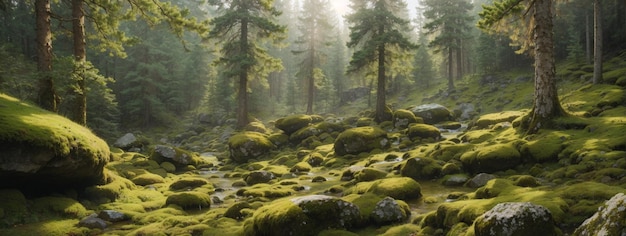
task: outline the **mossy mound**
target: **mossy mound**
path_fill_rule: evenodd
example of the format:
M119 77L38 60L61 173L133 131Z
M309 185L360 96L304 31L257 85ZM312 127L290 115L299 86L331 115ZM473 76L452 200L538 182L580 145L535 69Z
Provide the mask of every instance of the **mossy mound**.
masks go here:
M346 194L354 194L352 193L360 194L371 193L376 194L382 196L388 196L394 198L394 199L405 200L417 199L421 197L421 187L419 183L413 179L408 177L394 177L368 182L361 182L343 192Z
M134 184L143 186L155 184L159 183L163 183L165 181L164 178L159 175L151 173L146 173L136 176L131 180Z
M552 236L557 235L555 228L554 221L550 212L547 208L526 202L522 203L506 202L508 203L500 203L476 219L474 223L474 231L476 236L484 236L499 235L522 236L536 235L537 236Z
M597 234L608 235L623 235L626 233L626 229L624 229L624 222L626 222L626 196L622 193L618 193L600 207L597 212L580 226L576 230L572 235L580 236Z
M426 139L430 138L434 140L439 140L441 136L440 130L436 127L431 125L425 124L414 124L410 125L407 131L407 136L412 139Z
M209 181L205 179L196 177L185 177L187 178L182 178L171 183L169 187L172 190L189 190L193 189L209 184Z
M23 193L18 190L14 189L0 189L0 196L3 198L0 202L0 212L2 212L0 219L0 228L8 227L12 226L16 224L24 223L24 219L28 216L27 201Z
M452 120L452 112L447 108L442 105L438 104L425 104L423 105L416 106L410 109L416 116L423 118L424 122L428 124L436 124L441 122L446 121Z
M86 209L82 204L73 199L65 197L54 197L50 196L48 197L44 197L38 198L33 200L33 212L40 214L44 214L61 215L65 217L74 218L80 218L88 216L91 212Z
M253 122L248 123L244 128L245 131L249 131L261 133L265 134L269 133L269 131L262 122L257 121L253 121Z
M490 173L506 170L515 167L521 163L521 154L512 144L508 143L497 144L481 147L480 150L467 152L462 155L460 160L466 168L475 173L483 172Z
M269 205L262 207L255 212L251 220L245 222L245 235L316 235L320 232L329 228L338 229L349 229L355 226L359 219L360 215L359 209L356 205L338 198L321 195L311 195L307 196L277 201Z
M364 182L377 180L385 177L389 174L387 172L373 168L367 167L360 170L353 174L354 178L357 182Z
M393 117L393 123L395 128L399 129L403 129L407 128L410 124L417 123L424 123L423 119L421 117L417 117L414 113L408 110L403 109L399 109L394 112Z
M114 201L121 195L123 191L136 189L136 185L131 181L118 175L111 171L107 171L107 177L106 184L100 185L91 186L85 189L84 193L86 198L90 199L91 201L103 203L106 202Z
M22 102L4 94L0 94L0 148L0 188L16 188L29 189L37 192L55 190L64 188L79 187L102 183L104 179L103 168L110 159L110 150L105 141L97 137L87 128L79 125L61 116Z
M488 128L489 126L497 124L503 122L512 122L516 119L526 114L525 112L519 111L504 111L504 112L488 114L480 116L473 124L474 125L469 128L476 127L482 129Z
M557 161L559 153L565 148L564 142L570 138L570 135L562 132L558 132L548 132L547 134L543 134L531 141L525 143L521 148L521 153L525 154L525 156L529 156L533 161L540 163L552 161Z
M290 135L296 131L305 127L309 125L313 120L312 116L301 114L296 114L298 115L293 115L279 119L275 122L275 127L281 130L287 134L288 135Z
M150 158L158 163L170 162L175 165L179 168L183 169L189 165L200 166L204 164L208 165L209 163L204 160L196 153L184 150L180 148L163 145L156 145L152 154L151 154Z
M174 204L183 208L184 209L195 209L200 210L205 208L209 208L211 205L211 198L208 194L199 192L181 192L179 193L175 193L167 197L166 205Z
M442 166L436 161L431 158L425 157L412 157L407 159L405 163L401 166L400 172L402 176L410 177L414 179L432 179L437 178L441 174Z
M369 127L360 127L349 129L339 134L334 144L334 149L336 154L342 156L348 154L358 154L362 152L369 152L375 149L384 149L390 146L390 143L387 137L387 133L380 128L368 126Z
M275 148L274 144L270 141L266 135L256 132L250 132L248 131L235 134L229 139L228 144L230 152L230 158L234 161L240 163L244 163L251 159L257 158Z

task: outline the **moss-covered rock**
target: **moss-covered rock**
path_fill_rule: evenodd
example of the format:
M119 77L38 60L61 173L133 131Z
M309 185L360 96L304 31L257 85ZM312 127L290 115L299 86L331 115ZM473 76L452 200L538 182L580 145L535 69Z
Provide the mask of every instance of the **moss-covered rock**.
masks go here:
M273 149L276 146L270 141L266 135L256 132L242 132L232 136L229 140L228 144L230 152L230 158L234 161L240 163L244 163L251 159L257 158Z
M269 171L262 170L260 171L255 171L251 172L246 176L244 180L246 181L247 185L251 186L260 183L267 183L273 179L276 178L274 174L273 173Z
M245 210L243 209L248 209L252 208L251 204L248 204L250 203L243 201L245 202L238 202L234 204L233 204L229 207L228 208L224 214L224 217L232 218L233 219L240 220L248 216Z
M624 235L626 231L624 227L624 222L626 222L626 196L622 193L618 193L600 207L596 213L591 217L583 222L583 224L578 227L572 235L578 236L591 235Z
M527 142L522 146L520 151L525 155L523 156L529 156L534 161L540 163L553 161L557 161L559 153L565 148L564 142L571 136L560 132L549 132L549 133L535 138L534 140Z
M131 181L116 174L112 172L108 171L107 176L106 184L87 187L84 192L86 198L90 199L91 201L103 203L104 202L114 201L116 199L121 195L123 191L137 189L136 185Z
M132 178L131 180L134 184L143 186L150 185L158 183L162 183L165 181L164 178L159 175L150 173L145 173Z
M287 134L288 135L290 135L296 131L309 125L313 120L311 116L302 114L296 114L298 115L293 115L279 119L275 122L275 127L281 130Z
M474 232L476 236L491 236L496 235L519 236L537 235L538 236L552 236L557 235L554 220L550 211L545 207L526 202L508 202L506 203L500 203L476 219L474 223Z
M370 215L373 222L379 225L385 225L389 224L402 222L406 221L409 217L411 213L409 206L403 202L400 203L394 199L389 197L386 197L376 203L374 208Z
M266 134L270 132L268 130L262 122L257 121L253 121L253 122L248 123L244 128L245 131L249 131L261 133Z
M245 235L316 235L320 232L329 228L338 229L350 229L355 226L359 219L359 208L355 205L349 202L333 197L321 195L311 195L300 197L278 201L257 210L250 221L245 221Z
M191 165L196 166L208 163L201 158L199 156L197 153L191 152L175 147L164 145L156 145L152 154L150 158L158 163L170 162L182 168Z
M172 190L189 190L194 189L200 187L204 185L210 184L209 181L203 178L193 177L188 177L186 178L182 178L171 183L169 187Z
M358 193L356 194L373 193L382 196L388 196L394 198L394 199L405 200L417 199L421 197L421 187L419 183L413 179L408 177L393 177L391 178L382 179L370 182L361 182L350 188L345 191L345 195L346 194Z
M0 219L0 228L9 227L18 224L24 223L24 219L28 216L27 201L24 195L19 190L13 189L0 189L0 196L3 198L0 202L0 208L3 213Z
M461 157L461 161L466 168L475 173L480 172L494 173L493 172L506 170L515 167L521 163L521 154L512 144L508 143L496 144L482 147L476 151L465 152Z
M198 192L182 192L178 193L175 193L167 197L166 204L167 205L173 204L181 207L184 209L195 209L200 210L204 208L209 208L211 205L211 198L209 194Z
M431 125L425 124L413 124L411 125L410 125L407 131L407 136L412 139L416 139L417 138L422 139L426 139L431 138L435 140L439 140L441 136L440 130L436 127Z
M403 164L400 170L401 175L404 176L410 177L414 179L433 179L438 177L441 173L442 166L436 161L431 158L427 157L411 157Z
M384 171L380 170L374 168L366 167L354 173L354 179L358 182L363 182L372 181L386 177L388 173Z
M399 109L394 112L393 117L393 123L395 128L399 129L403 129L407 128L410 124L417 123L422 123L424 122L422 118L421 117L417 117L414 113L408 110L403 109Z
M526 112L516 111L504 111L504 112L488 114L480 116L473 124L474 125L469 128L476 127L482 129L488 128L489 126L497 124L503 122L512 122L516 119L526 114L524 113Z
M425 104L423 105L416 106L410 109L416 116L423 118L424 122L428 124L436 124L445 121L452 120L452 112L447 108L439 104Z
M16 188L27 189L38 192L47 191L55 191L62 188L82 187L95 184L100 184L104 182L103 168L110 160L110 151L106 142L96 136L87 128L56 114L22 102L4 94L0 94L0 156L0 188Z
M387 133L381 129L376 127L371 127L360 127L349 129L339 134L334 144L334 149L336 154L342 156L348 154L358 154L362 152L369 152L375 149L385 149L390 146L390 142L387 137Z

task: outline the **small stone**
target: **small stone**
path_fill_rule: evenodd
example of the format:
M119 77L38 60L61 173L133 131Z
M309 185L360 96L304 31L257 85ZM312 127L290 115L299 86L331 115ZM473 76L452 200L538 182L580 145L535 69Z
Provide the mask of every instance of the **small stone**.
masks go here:
M106 221L113 222L118 222L123 221L128 219L128 217L122 213L114 210L103 210L98 214L98 218L102 219Z
M79 226L88 228L93 229L105 229L107 226L107 222L102 219L98 218L98 215L94 213L82 219L78 224Z

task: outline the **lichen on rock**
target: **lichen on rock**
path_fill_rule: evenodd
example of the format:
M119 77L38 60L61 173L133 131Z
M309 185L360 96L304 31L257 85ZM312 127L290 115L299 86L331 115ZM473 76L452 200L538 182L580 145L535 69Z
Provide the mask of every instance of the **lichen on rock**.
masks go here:
M576 236L595 235L601 236L618 235L626 235L626 229L624 226L624 222L626 222L626 195L623 193L618 193L609 200L602 206L598 210L594 215L583 222L575 231L572 235Z
M474 231L476 236L495 236L500 235L505 236L552 236L557 235L555 228L554 220L550 211L545 207L527 202L506 202L498 204L490 210L486 212L475 220L474 225Z

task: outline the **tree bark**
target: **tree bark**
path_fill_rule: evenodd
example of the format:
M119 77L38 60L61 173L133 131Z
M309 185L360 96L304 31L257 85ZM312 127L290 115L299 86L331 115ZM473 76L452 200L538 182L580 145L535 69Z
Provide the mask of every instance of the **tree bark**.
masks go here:
M58 111L57 105L58 101L58 97L55 91L53 79L51 75L52 67L52 38L50 22L50 0L35 0L36 22L37 55L37 62L38 70L41 74L38 84L38 97L37 102L40 107L54 112Z
M241 129L245 127L249 123L248 118L248 102L247 89L248 73L248 69L247 62L243 62L240 68L239 75L238 103L237 116L237 127ZM249 49L248 48L248 23L245 19L241 22L240 41L240 53L248 53ZM247 55L245 58L247 59Z
M453 65L453 50L450 46L448 49L448 91L450 91L450 92L454 90Z
M586 46L586 60L587 64L591 64L592 62L592 44L590 16L588 9L586 12L585 21L585 26Z
M314 43L315 45L315 40L314 35L316 34L312 32L310 40L309 55L309 65L308 72L309 70L308 80L308 84L307 109L306 114L313 114L313 105L315 97L315 76L314 78L315 72L315 48Z
M377 92L376 109L375 122L382 122L386 120L386 91L385 84L386 80L385 65L385 45L383 44L378 46L378 65L377 88Z
M533 7L534 11L533 15L535 20L533 35L533 40L535 43L534 53L535 63L535 90L533 108L530 114L530 123L528 127L527 133L531 134L535 133L541 128L549 127L552 119L556 117L561 116L564 112L559 102L555 80L555 65L553 40L552 4L552 0L536 0Z
M601 0L594 0L594 67L593 80L593 84L596 84L602 81L602 53L603 47L602 42L603 44L602 29L602 17Z
M87 124L86 117L86 107L87 103L85 85L86 42L85 37L85 19L83 9L83 0L72 0L72 9L73 41L74 53L76 68L75 75L76 73L76 83L77 87L74 91L75 98L72 117L73 121L84 126Z

